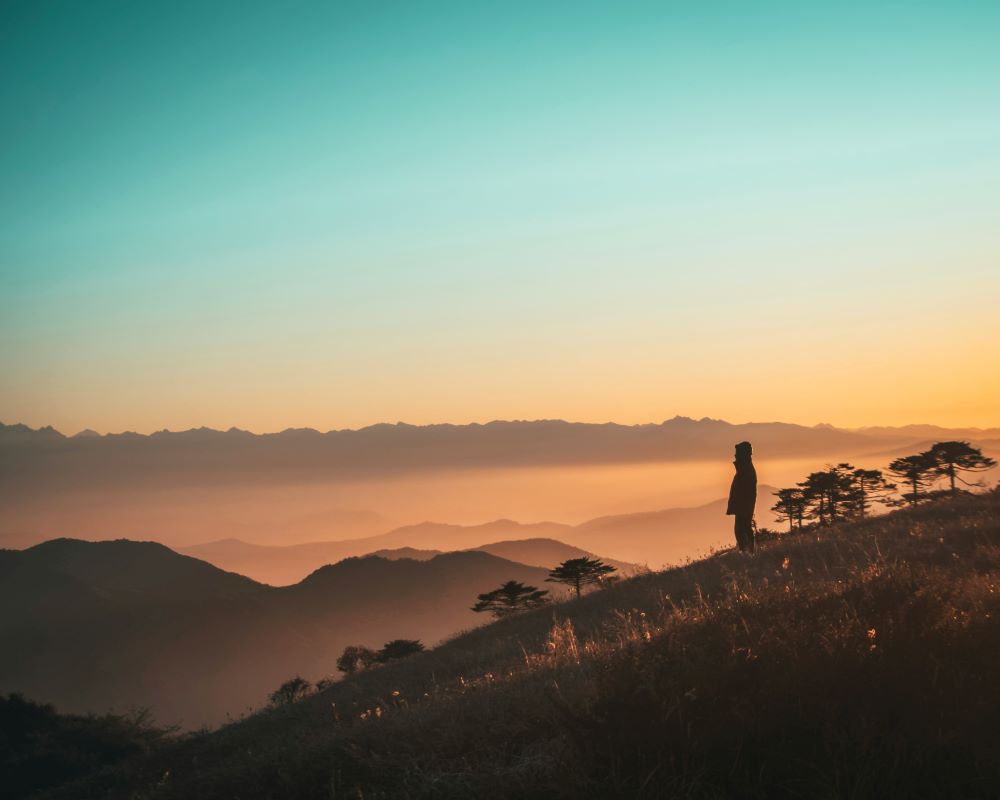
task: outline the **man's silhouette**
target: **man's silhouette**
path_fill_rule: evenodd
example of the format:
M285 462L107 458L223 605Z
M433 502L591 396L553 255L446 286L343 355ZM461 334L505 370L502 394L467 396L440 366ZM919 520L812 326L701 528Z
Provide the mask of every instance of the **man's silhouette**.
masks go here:
M735 534L737 545L741 551L754 553L755 546L753 528L753 520L756 501L757 476L752 460L752 448L749 442L744 441L735 445L735 458L734 463L736 470L731 486L726 515L735 515Z

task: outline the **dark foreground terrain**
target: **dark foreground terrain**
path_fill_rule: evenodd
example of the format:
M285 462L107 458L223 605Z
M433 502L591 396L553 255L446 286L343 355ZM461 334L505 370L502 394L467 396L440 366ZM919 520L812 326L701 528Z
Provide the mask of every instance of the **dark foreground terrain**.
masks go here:
M7 710L1 760L4 774L20 776L22 793L31 780L62 782L39 796L133 798L422 798L623 797L984 798L1000 796L1000 494L992 492L776 539L753 558L730 551L685 567L638 577L597 593L472 631L428 652L357 675L296 703L264 711L213 732L160 737L139 721L58 717L35 708L37 734L12 734Z

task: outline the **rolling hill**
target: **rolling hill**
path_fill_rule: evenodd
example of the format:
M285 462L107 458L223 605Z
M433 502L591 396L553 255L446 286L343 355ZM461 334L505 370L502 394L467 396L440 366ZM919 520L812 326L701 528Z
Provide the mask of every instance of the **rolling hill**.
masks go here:
M278 546L252 544L231 538L178 549L184 553L275 586L295 582L320 566L353 556L372 554L393 558L423 558L427 553L479 549L519 563L551 567L567 558L594 554L630 573L636 564L656 567L680 562L695 555L730 546L732 539L732 518L725 516L725 499L698 506L602 517L574 526L550 522L524 524L505 519L472 526L428 522L401 527L382 535L349 540ZM762 527L774 526L772 487L763 485L758 488L758 524Z
M545 523L523 525L502 520L477 526L464 526L430 523L401 528L382 536L336 542L322 542L283 546L258 545L229 538L177 550L183 553L274 586L287 585L298 581L319 567L350 557L370 555L391 559L408 558L426 560L442 553L464 550L478 550L515 562L549 569L566 559L584 556L594 557L594 553L571 546L549 537L530 536L539 531L560 533L571 530L570 526ZM612 565L630 574L636 565L607 559ZM499 541L488 541L497 534L526 537Z
M153 543L125 541L91 543L65 539L43 543L23 551L0 551L0 691L20 691L75 711L149 707L160 722L188 727L219 723L265 701L268 692L297 672L312 680L335 673L334 661L348 643L378 647L392 638L418 638L430 644L485 620L469 610L477 595L511 579L542 585L547 570L511 562L483 552L445 553L424 561L353 558L319 569L294 586L272 588Z

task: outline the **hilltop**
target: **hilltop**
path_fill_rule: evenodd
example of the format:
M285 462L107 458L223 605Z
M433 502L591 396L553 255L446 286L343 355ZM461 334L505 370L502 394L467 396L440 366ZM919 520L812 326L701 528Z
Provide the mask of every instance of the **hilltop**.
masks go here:
M429 652L352 677L293 705L267 710L222 729L161 744L53 797L89 791L116 799L140 795L147 798L475 797L987 797L1000 792L1000 769L994 756L1000 744L1000 688L995 675L1000 642L1000 493L994 491L776 539L752 557L730 551L678 568L637 577L600 592L468 632Z

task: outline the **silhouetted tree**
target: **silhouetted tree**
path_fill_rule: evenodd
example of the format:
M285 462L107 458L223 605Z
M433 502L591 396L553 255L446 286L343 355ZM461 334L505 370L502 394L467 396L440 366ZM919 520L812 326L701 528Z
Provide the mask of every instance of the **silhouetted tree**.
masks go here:
M574 589L577 597L579 597L584 586L600 583L607 576L617 571L615 567L606 564L600 560L586 557L581 557L566 560L551 571L546 581L566 584Z
M424 646L419 640L395 639L387 643L377 652L376 657L380 663L384 663L390 660L401 659L426 650Z
M933 481L938 463L928 450L922 453L898 458L889 464L887 471L892 475L907 483L912 491L903 495L904 500L915 506L922 500L921 491L926 489Z
M830 466L824 470L809 474L805 481L799 484L811 515L823 525L833 523L843 516L851 495L852 480L851 473L854 469L851 464L842 463L835 466Z
M860 518L864 518L874 502L885 501L895 489L895 485L886 480L881 470L871 470L859 468L850 473L851 482L849 504L852 511Z
M337 669L349 675L353 674L362 669L368 668L378 661L376 652L365 646L352 645L344 648L343 652L336 662Z
M804 517L808 507L808 502L802 488L787 488L779 490L773 494L778 498L771 510L776 513L777 521L789 523L789 532L793 531L793 523L801 530Z
M547 590L541 590L533 586L527 586L519 582L511 580L491 592L478 595L478 601L471 609L476 612L490 611L495 617L503 617L511 614L545 605L549 600Z
M981 450L964 441L935 442L927 453L935 465L934 472L938 476L948 478L952 496L957 495L956 479L969 486L957 473L962 472L983 472L996 466L996 461L988 456L984 456Z
M298 675L282 684L278 689L271 693L269 697L270 701L273 705L285 705L293 703L308 695L312 687L310 683Z

